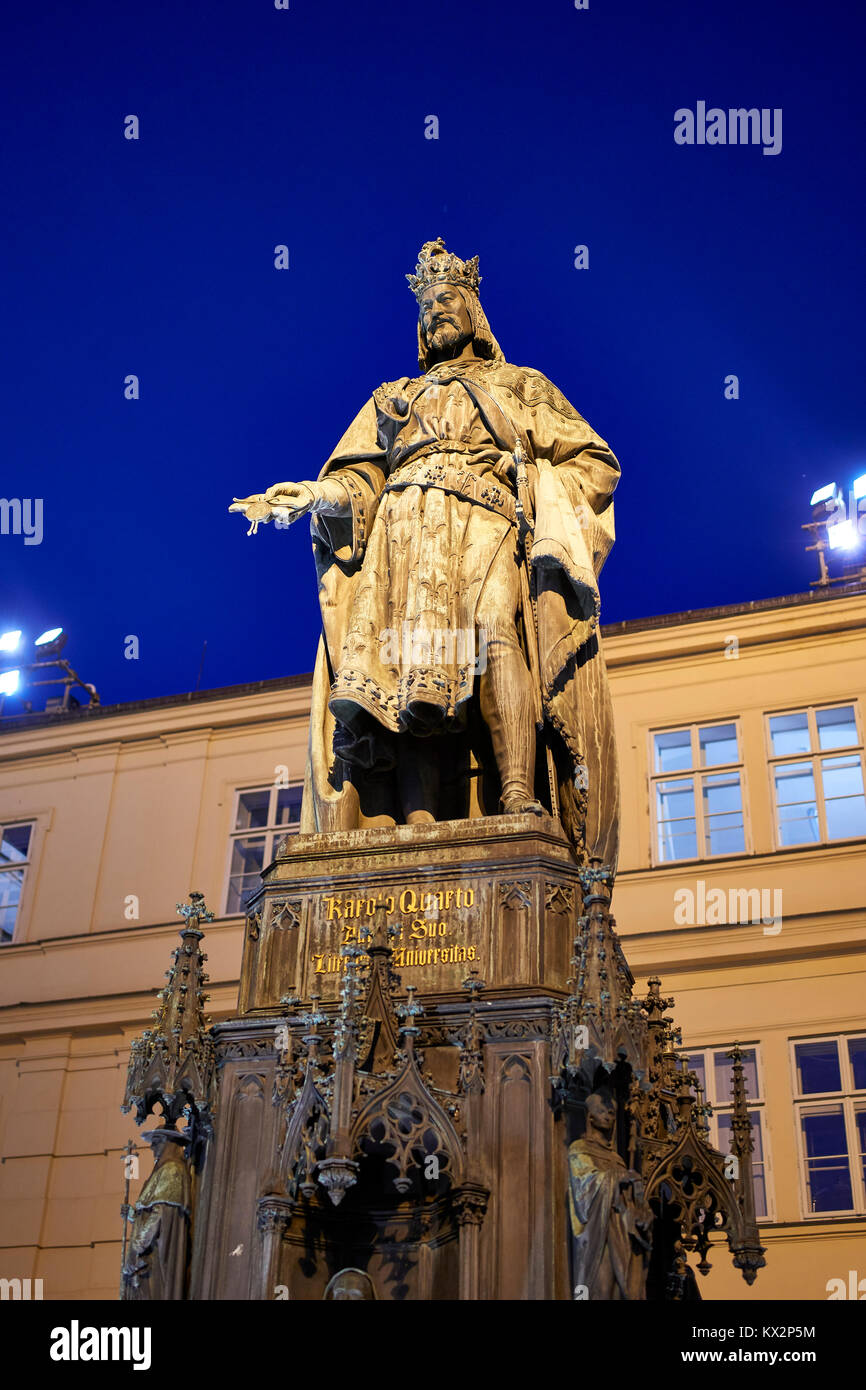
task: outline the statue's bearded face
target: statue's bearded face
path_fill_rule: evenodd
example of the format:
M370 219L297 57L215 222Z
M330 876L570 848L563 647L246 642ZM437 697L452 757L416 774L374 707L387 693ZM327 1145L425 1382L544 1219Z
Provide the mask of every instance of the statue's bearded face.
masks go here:
M586 1111L587 1117L592 1119L597 1129L607 1134L612 1132L616 1117L616 1107L612 1100L598 1093L592 1093L586 1100Z
M431 285L425 292L420 302L421 327L433 361L455 357L473 336L471 316L463 296L456 287L446 283Z

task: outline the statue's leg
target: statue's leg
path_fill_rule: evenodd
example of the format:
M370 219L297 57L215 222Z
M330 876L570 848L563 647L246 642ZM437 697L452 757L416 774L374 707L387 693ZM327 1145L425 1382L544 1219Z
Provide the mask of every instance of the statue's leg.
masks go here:
M399 790L406 824L435 822L438 804L442 759L442 737L420 738L405 734L399 736L401 751L398 761Z
M519 578L514 550L506 544L500 550L486 580L477 610L476 625L486 635L486 669L479 675L479 696L481 712L489 730L501 783L501 803L504 812L545 814L544 809L534 796L535 742L534 704L532 680L517 634L517 613L519 598Z

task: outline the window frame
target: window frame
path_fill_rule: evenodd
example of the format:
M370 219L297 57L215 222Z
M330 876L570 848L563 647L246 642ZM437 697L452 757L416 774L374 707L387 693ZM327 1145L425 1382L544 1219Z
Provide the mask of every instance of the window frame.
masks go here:
M866 1038L866 1029L855 1029L848 1032L818 1035L812 1034L790 1038L789 1042L796 1151L798 1158L800 1201L803 1219L808 1221L839 1220L866 1216L866 1180L863 1175L855 1115L857 1105L866 1106L866 1087L858 1089L854 1086L854 1076L847 1045L849 1038ZM826 1107L829 1103L837 1104L842 1108L853 1203L851 1208L817 1212L809 1209L808 1161L800 1116ZM840 1068L841 1089L835 1091L802 1093L799 1089L796 1049L800 1044L836 1042Z
M767 1211L765 1215L756 1217L758 1223L772 1223L775 1219L775 1199L770 1179L771 1165L770 1160L769 1127L767 1117L767 1104L764 1087L764 1067L760 1043L756 1041L746 1041L739 1044L741 1051L753 1050L755 1054L755 1066L758 1084L758 1097L747 1095L748 1112L757 1111L760 1117L764 1194ZM714 1097L715 1089L715 1078L714 1053L728 1053L733 1049L734 1043L688 1046L684 1044L677 1051L688 1059L698 1053L703 1054L705 1079L709 1082L703 1094L704 1103L709 1104L712 1112L709 1118L711 1144L721 1152L717 1119L719 1114L731 1114L733 1110L733 1100L716 1101ZM710 1095L709 1080L712 1076L713 1096Z
M717 863L750 856L752 843L746 770L743 746L741 716L735 715L715 717L697 722L677 723L648 729L648 796L650 807L651 839L651 867L660 868L707 862ZM738 772L741 795L744 849L717 855L708 852L703 799L703 778L726 772ZM696 837L700 853L695 856L668 859L660 858L658 806L656 784L661 781L692 780L694 794ZM691 769L673 773L655 773L655 736L689 729L692 764ZM700 730L733 724L737 744L738 762L703 768L696 760L700 755Z
M0 821L0 842L6 830L24 826L30 827L30 833L26 860L5 865L0 864L0 875L23 870L20 898L17 904L13 929L8 941L0 937L0 949L17 944L21 939L21 929L25 914L27 887L34 864L36 839L39 819L33 815Z
M764 713L765 740L774 848L776 852L788 852L858 842L866 839L864 835L847 836L830 839L827 834L827 824L823 772L816 764L829 757L858 755L866 798L866 747L859 698L852 698L769 710ZM819 835L817 839L786 845L782 843L776 789L775 766L795 764L810 764L815 796ZM818 743L817 715L823 711L853 707L858 742L839 749L819 749ZM807 717L810 746L809 753L780 755L774 753L770 720L776 718L804 713Z
M299 789L303 795L304 778L294 778L285 783L273 781L236 787L233 790L222 898L224 916L242 916L246 914L246 907L229 910L228 899L231 891L233 850L236 840L264 837L266 842L263 858L263 869L274 860L277 843L288 835L298 833L300 825L300 807L298 822L274 824L271 817L276 815L277 799L280 791ZM235 828L237 824L240 798L250 793L266 791L270 793L267 824L255 830Z

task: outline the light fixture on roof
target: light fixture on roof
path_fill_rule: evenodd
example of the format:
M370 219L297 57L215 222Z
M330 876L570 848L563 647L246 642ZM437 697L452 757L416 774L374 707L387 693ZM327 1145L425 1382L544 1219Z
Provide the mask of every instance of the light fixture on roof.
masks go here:
M838 491L836 483L832 482L814 491L810 501L810 506L816 506L835 497Z
M810 502L812 520L802 527L812 534L813 543L805 548L818 554L819 576L810 586L826 588L834 584L863 583L866 579L866 563L858 563L858 557L848 554L859 546L863 538L860 531L858 499L866 496L866 473L853 480L849 493L849 502L847 506L842 489L835 481L821 486L813 491ZM826 551L836 552L843 574L831 576L828 568Z
M14 669L0 673L0 696L5 696L14 694L17 690L20 682L20 670Z
M841 549L845 550L853 548L858 542L859 538L853 520L847 519L827 527L827 538L831 550Z
M842 491L834 481L814 491L810 500L811 513L813 522L826 522L844 513L844 501Z
M46 699L44 713L65 712L84 703L72 693L77 686L87 694L87 707L92 708L101 704L98 693L93 685L85 682L61 655L69 637L62 627L53 627L42 632L33 644L31 659L13 670L0 670L0 716L2 716L5 699L23 689L28 692L40 686L61 685L63 694ZM16 650L23 635L19 629L0 634L0 652ZM34 713L29 698L24 704L24 715Z
M45 631L36 639L34 645L38 650L40 658L45 658L52 655L57 655L65 646L68 640L68 635L62 627L55 627Z

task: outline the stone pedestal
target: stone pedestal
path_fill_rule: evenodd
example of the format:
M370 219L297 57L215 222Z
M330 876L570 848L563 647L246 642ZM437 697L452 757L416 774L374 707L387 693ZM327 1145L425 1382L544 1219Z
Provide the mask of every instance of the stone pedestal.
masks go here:
M414 985L423 1001L461 998L461 984L473 970L486 982L485 997L566 990L580 888L573 854L558 821L530 814L289 838L263 877L263 890L250 902L239 1003L245 1018L273 1011L288 993L306 1000L316 993L325 1001L337 999L344 962L340 948L359 941L361 928L395 927L393 965L405 986Z
M360 1267L370 1274L379 1299L545 1299L569 1297L566 1126L551 1107L551 1041L556 1014L567 992L582 896L577 863L558 823L548 817L504 817L296 837L285 842L249 907L240 992L240 1017L215 1029L220 1080L216 1142L208 1162L194 1273L194 1298L320 1298L340 1267ZM424 1106L424 1100L404 1098L422 1078L445 1115L450 1107L457 1139L434 1182L412 1168L410 1191L398 1192L379 1153L336 1207L314 1182L293 1192L284 1162L286 1115L281 1079L289 1069L282 1043L300 1057L305 1012L316 995L323 1019L311 1029L327 1038L333 1028L347 961L340 948L368 941L362 929L390 937L398 999L412 986L423 1011L416 1018L421 1069L409 1078L395 1104ZM472 973L485 985L474 1011L479 1041L475 1079L466 1080L466 1030L473 1008L463 984ZM369 1066L374 1071L392 1065L395 1038L384 1019L377 1019Z

